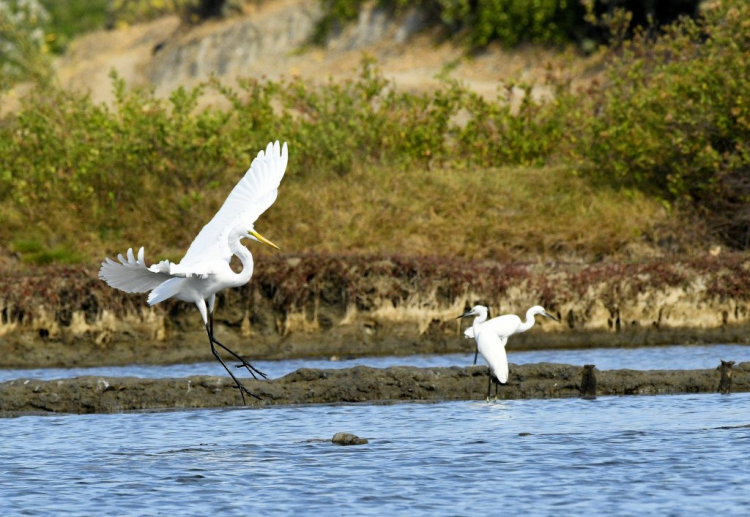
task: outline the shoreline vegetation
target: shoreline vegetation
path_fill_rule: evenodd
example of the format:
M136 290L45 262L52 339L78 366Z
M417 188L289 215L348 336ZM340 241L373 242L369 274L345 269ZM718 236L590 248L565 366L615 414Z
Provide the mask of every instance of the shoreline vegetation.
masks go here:
M48 85L23 97L20 108L0 119L0 212L4 262L88 264L137 244L146 246L147 256L176 259L227 193L223 187L232 184L271 135L290 144L290 165L278 202L261 222L282 236L285 252L412 254L484 259L598 260L605 257L702 253L716 245L745 250L750 239L744 175L750 163L750 105L742 100L750 87L749 32L750 5L729 0L707 4L698 19L684 18L655 32L637 30L627 39L628 15L609 17L615 37L601 51L598 78L584 88L575 88L565 69L551 69L545 82L552 95L534 98L531 85L507 80L495 98L483 98L458 81L447 79L435 92L403 92L381 74L375 61L364 60L358 78L312 85L299 78L277 80L246 78L233 89L216 80L192 89L177 88L167 100L146 88L130 88L113 73L114 105L97 104L85 95ZM199 107L207 89L222 96L229 107Z
M462 336L463 326L455 318L477 302L489 306L492 314L522 313L532 305L541 304L562 323L539 322L534 331L514 337L515 350L704 343L748 343L750 322L750 261L745 254L706 255L702 258L666 261L660 258L646 262L579 264L550 263L528 264L396 256L337 256L311 254L299 256L271 256L259 258L253 280L247 286L222 292L217 299L217 334L240 354L255 359L469 352L474 345ZM90 267L31 267L24 273L4 274L0 283L0 368L112 365L135 363L161 364L200 361L209 358L203 327L192 306L174 300L148 308L144 296L125 294L107 287Z

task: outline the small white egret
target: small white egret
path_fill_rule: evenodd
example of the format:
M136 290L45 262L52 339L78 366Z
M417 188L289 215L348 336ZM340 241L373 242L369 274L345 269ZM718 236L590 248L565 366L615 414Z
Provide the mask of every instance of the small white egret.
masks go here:
M526 321L524 322L515 314L504 315L488 320L489 309L481 305L477 305L456 319L475 316L472 327L466 329L464 333L465 337L475 339L477 347L474 360L475 365L477 360L477 354L481 353L489 368L489 381L487 395L488 402L493 379L495 383L495 399L497 395L498 384L506 384L509 375L508 362L505 347L509 337L515 334L527 331L535 325L535 314L543 315L555 321L560 321L547 313L542 306L531 307L526 314Z
M241 242L244 237L278 249L278 247L254 230L254 223L260 215L274 203L288 162L287 144L280 148L278 141L267 145L266 151L260 151L243 177L233 189L220 209L209 223L203 227L180 262L176 264L165 260L147 267L144 260L144 249L140 248L137 259L129 248L126 258L119 254L119 263L107 258L100 269L99 277L112 287L131 293L150 292L147 304L152 305L170 298L194 303L201 314L208 336L212 352L235 382L245 404L244 393L259 398L244 387L230 370L218 354L215 345L223 349L242 363L236 367L244 367L256 378L256 374L267 377L239 355L214 338L214 310L216 293L225 289L245 285L252 277L254 265L252 254ZM233 254L239 258L243 267L241 273L235 273L229 265Z

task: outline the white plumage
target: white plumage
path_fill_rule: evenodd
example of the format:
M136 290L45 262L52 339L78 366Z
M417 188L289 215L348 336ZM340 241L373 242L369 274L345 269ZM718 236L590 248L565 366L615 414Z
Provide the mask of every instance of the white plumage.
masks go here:
M490 371L487 397L488 401L493 378L502 385L508 381L509 370L507 356L505 348L509 337L515 334L527 331L535 324L535 315L539 314L557 321L557 319L550 315L540 306L531 307L526 314L526 322L522 321L518 316L513 314L500 316L487 321L489 310L484 306L478 305L463 314L459 318L475 316L472 326L464 331L465 338L474 338L477 345L477 352L481 354L487 363ZM476 364L476 354L474 363Z
M279 186L285 172L288 161L288 152L286 143L280 150L278 142L268 144L265 153L261 150L253 161L249 170L229 194L224 204L213 218L200 232L194 240L180 263L176 268L177 271L201 271L203 265L222 259L228 263L232 257L229 235L234 226L240 225L252 230L254 222L276 201Z
M213 346L218 345L240 360L254 377L256 372L266 377L246 361L215 339L213 333L213 313L216 293L224 289L244 285L251 279L254 266L252 254L240 241L244 237L278 248L254 230L254 223L260 215L274 203L288 162L288 152L286 143L281 148L278 142L268 144L265 151L260 151L243 177L233 189L220 209L208 224L203 227L180 262L176 264L164 260L149 267L145 264L143 247L139 250L137 259L130 248L126 257L118 255L119 263L108 258L103 262L98 276L111 286L129 293L140 292L149 292L148 303L152 305L171 298L194 303L199 311L207 330L212 351L238 385L241 394L247 391L226 366ZM238 256L243 266L241 273L234 273L230 266L232 255Z

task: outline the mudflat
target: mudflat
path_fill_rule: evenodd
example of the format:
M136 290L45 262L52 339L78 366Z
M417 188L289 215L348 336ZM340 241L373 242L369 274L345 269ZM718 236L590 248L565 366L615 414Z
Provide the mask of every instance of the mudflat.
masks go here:
M479 400L485 399L488 379L486 366L438 368L394 367L382 369L359 366L353 368L334 370L302 368L279 379L264 381L242 381L259 399L247 398L248 406L258 408L278 405L352 403L391 403L413 401ZM107 378L87 376L71 379L47 381L21 379L0 383L0 414L9 415L31 413L105 413L135 410L156 410L236 406L243 405L230 377L198 376L176 379ZM555 398L606 395L646 395L692 393L716 393L727 376L718 369L658 371L613 370L597 371L590 367L542 363L512 366L508 383L498 390L498 399ZM743 362L731 368L729 388L726 392L750 392L750 362Z

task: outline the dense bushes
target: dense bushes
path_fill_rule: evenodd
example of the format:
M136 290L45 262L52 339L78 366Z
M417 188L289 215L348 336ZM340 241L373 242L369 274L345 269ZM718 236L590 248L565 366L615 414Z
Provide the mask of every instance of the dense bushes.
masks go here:
M110 0L39 0L49 14L49 22L46 28L46 39L51 51L55 53L62 53L74 37L87 32L103 28L105 24L107 6Z
M706 6L704 19L699 21L684 19L655 39L642 32L610 54L604 84L591 95L590 118L578 146L579 155L593 165L593 173L610 183L630 185L653 192L671 201L696 202L716 218L724 235L735 245L746 247L750 244L750 220L745 212L750 196L750 60L750 4L743 2L725 2Z
M236 91L214 82L205 87L216 89L231 103L232 109L195 109L204 88L176 90L168 100L158 99L149 90L126 90L123 82L115 77L116 102L112 110L78 94L49 89L26 99L23 109L0 124L0 201L12 200L30 218L39 206L68 205L105 232L121 227L121 216L115 208L158 197L162 188L174 189L182 194L175 206L145 206L144 212L154 211L153 216L184 217L205 192L223 181L223 175L250 161L250 154L263 147L270 135L289 142L296 154L290 174L345 175L357 164L372 162L396 166L427 165L458 157L483 166L540 163L554 145L539 133L531 149L524 135L538 132L542 113L554 108L555 103L538 103L527 98L516 115L499 101L484 101L453 83L432 94L413 94L396 91L368 61L358 79L313 88L300 79L284 82L245 80ZM462 106L466 106L469 122L459 126L453 119Z
M178 14L185 23L194 23L209 18L221 16L234 12L240 12L243 0L107 0L107 25L111 27L133 24L150 20L169 14Z
M271 138L289 142L294 155L287 174L296 185L308 185L319 201L328 195L331 213L337 198L356 199L376 210L381 202L391 212L412 217L413 210L397 196L378 200L356 181L339 179L374 167L389 174L383 181L369 177L364 180L391 190L390 184L411 169L426 170L444 166L458 168L456 181L441 177L432 187L411 191L412 199L430 191L434 202L425 201L428 212L443 211L434 203L438 196L455 197L456 188L483 188L474 180L461 182L460 171L465 165L487 167L543 163L562 137L558 103L524 100L516 113L506 106L507 99L483 100L456 84L448 83L435 93L417 94L398 91L367 61L357 79L313 87L300 79L284 82L245 80L233 91L216 82L194 90L176 90L168 100L158 98L147 90L126 90L121 80L115 78L115 103L111 109L80 95L51 88L24 100L22 110L0 122L0 215L6 222L0 235L16 251L37 262L64 259L67 245L71 261L77 251L97 242L135 242L164 251L165 242L177 246L189 242L197 229L192 221L208 219L254 154ZM346 238L324 232L338 223L334 220L326 225L295 229L297 242L321 246L354 243L375 252L378 244L372 240L373 227L360 228ZM223 95L232 108L195 109L206 87ZM415 221L406 224L397 217L395 231L407 242L411 234L401 229L423 227ZM472 254L480 252L453 238L449 249ZM282 224L290 225L305 220L290 207ZM527 246L543 251L551 245L546 237ZM610 233L621 246L627 230ZM395 245L392 236L382 235L381 244ZM298 194L299 205L317 202ZM507 241L525 244L521 234ZM316 222L326 218L325 210L316 216ZM518 184L526 200L525 182ZM322 185L339 185L340 192ZM561 219L563 233L569 225Z
M633 13L634 26L649 24L651 19L658 24L668 24L681 15L694 15L700 0L684 0L655 2L650 0L446 0L379 0L378 6L386 10L398 12L410 7L418 7L432 24L439 26L449 34L461 34L473 47L483 47L495 40L510 46L523 41L542 43L556 43L602 37L603 33L587 22L585 4L589 3L593 12L599 16L612 13L619 9ZM335 26L344 24L356 18L366 0L321 0L325 14L319 25L317 39L320 43Z
M551 81L554 96L535 101L528 86L514 85L521 98L510 96L512 84L496 99L481 98L458 83L446 82L437 91L421 94L398 91L367 61L358 79L313 86L300 79L282 82L245 80L234 91L214 81L196 90L178 90L166 101L145 90L129 90L115 77L116 102L112 108L93 103L87 97L50 88L29 97L20 111L0 121L0 216L5 220L0 235L17 249L42 254L34 238L84 231L91 239L186 243L197 229L175 222L192 220L197 207L209 213L222 202L225 189L269 138L286 140L295 151L288 174L309 186L334 181L373 166L392 172L394 185L409 171L450 170L452 174L468 174L472 167L525 166L564 163L609 185L640 189L670 204L690 203L705 210L733 245L746 248L750 218L745 218L750 197L750 108L746 100L750 84L750 7L743 1L707 5L704 21L684 20L657 37L642 34L606 50L601 80L584 91L573 90L563 81ZM196 109L206 87L222 94L229 108ZM541 252L566 244L537 241ZM462 187L441 177L437 189ZM382 198L383 210L393 210L393 200ZM56 242L47 245L60 256ZM151 227L149 221L172 222ZM578 210L570 197L571 213Z
M45 36L45 27L49 19L49 14L37 0L31 0L24 2L14 2L7 0L0 0L0 92L18 82L27 80L31 80L45 85L51 76L51 62L48 55L49 50Z

